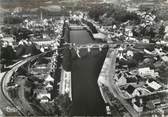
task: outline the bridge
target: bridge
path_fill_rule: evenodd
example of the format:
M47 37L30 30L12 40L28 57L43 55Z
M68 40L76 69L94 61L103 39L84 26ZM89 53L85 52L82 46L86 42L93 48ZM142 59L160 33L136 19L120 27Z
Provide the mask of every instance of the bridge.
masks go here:
M27 115L27 112L23 112L22 108L20 108L20 106L16 104L15 103L12 99L8 92L8 88L7 86L11 79L12 79L12 75L16 72L18 68L30 61L35 59L39 57L41 55L37 55L37 56L26 58L28 59L22 60L18 62L12 66L11 66L10 70L6 72L2 75L1 81L1 85L0 89L1 87L0 94L1 98L0 99L1 104L1 108L4 114L8 116L22 116ZM31 110L33 109L28 108ZM25 106L26 108L26 105Z
M66 62L71 61L70 65L68 70L71 72L72 98L72 106L71 115L79 115L77 116L84 115L106 115L105 104L100 93L99 88L97 82L98 76L100 72L102 66L108 49L108 47L103 46L104 43L98 41L94 39L91 33L88 29L82 26L78 26L70 25L70 26L68 31L64 33L70 36L63 36L67 39L64 40L68 40L67 43L72 43L77 46L74 48L66 50L70 53ZM75 50L77 48L79 49L78 53L77 54ZM102 44L102 49L102 50L99 49ZM94 49L93 45L94 46L96 47ZM90 50L89 48L90 45Z
M116 60L117 50L114 49L117 43L114 43L109 40L103 41L99 39L94 38L91 30L87 26L83 24L79 25L75 24L67 24L63 29L63 39L65 42L64 46L58 49L62 50L63 56L63 62L58 64L62 64L61 72L62 70L61 76L60 91L59 93L65 94L67 90L70 92L69 94L72 99L72 107L70 110L70 115L79 116L102 116L106 115L106 107L107 103L113 106L113 102L116 98L123 108L127 111L134 117L138 117L139 115L133 108L122 96L113 78L115 73L115 66ZM25 97L24 92L24 86L25 82L23 77L20 81L19 93L19 97L20 102L16 104L16 100L13 100L9 93L7 85L11 80L16 71L24 65L34 60L41 58L48 53L42 53L44 54L37 55L18 62L12 66L8 72L2 74L1 83L1 87L0 96L2 97L0 100L1 104L1 108L6 107L4 110L5 115L11 116L10 115L22 116L27 115L41 115L44 114L39 112L31 107L36 107L36 105L30 104ZM104 87L108 87L110 94L108 92L104 91ZM120 114L116 108L113 108L117 114L118 117ZM111 94L115 97L112 99L109 98ZM54 86L54 90L56 90L57 86ZM64 87L71 87L69 89ZM5 112L6 110L12 112ZM66 83L69 84L71 85L66 85ZM42 107L40 111L44 109L42 109Z

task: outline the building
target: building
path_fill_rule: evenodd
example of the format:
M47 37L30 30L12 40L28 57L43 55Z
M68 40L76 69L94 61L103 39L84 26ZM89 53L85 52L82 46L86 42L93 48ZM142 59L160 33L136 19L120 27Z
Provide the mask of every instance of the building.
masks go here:
M59 90L60 94L64 94L63 95L67 93L70 98L71 99L72 99L72 95L71 92L72 94L71 90L72 92L71 87L71 72L68 72L62 69L61 76L60 86Z
M34 40L32 41L38 45L50 45L54 43L54 40Z

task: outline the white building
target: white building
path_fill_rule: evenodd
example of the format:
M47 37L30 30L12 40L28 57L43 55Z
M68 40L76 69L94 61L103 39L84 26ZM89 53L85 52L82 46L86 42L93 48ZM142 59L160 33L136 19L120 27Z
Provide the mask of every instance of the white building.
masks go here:
M71 72L68 72L64 70L62 70L61 73L61 78L60 85L60 89L59 90L60 94L64 94L63 95L67 93L68 93L68 94L71 100L72 98L71 85Z

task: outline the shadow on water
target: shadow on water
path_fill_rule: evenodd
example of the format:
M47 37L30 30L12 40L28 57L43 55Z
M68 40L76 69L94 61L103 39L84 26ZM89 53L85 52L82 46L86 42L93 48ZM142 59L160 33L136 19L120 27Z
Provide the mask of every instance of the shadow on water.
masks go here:
M93 47L89 53L87 48L84 49L80 49L80 59L77 55L74 49L68 49L66 50L63 62L66 67L70 67L67 69L70 70L72 74L72 96L73 100L72 104L71 115L80 116L95 116L106 115L105 104L100 93L100 91L97 83L98 77L105 59L108 48L101 49L103 50L99 52L99 48L93 49ZM71 30L70 33L70 42L73 43L79 44L96 43L96 41L94 41L90 35L87 30ZM66 60L68 62L65 62L65 58Z

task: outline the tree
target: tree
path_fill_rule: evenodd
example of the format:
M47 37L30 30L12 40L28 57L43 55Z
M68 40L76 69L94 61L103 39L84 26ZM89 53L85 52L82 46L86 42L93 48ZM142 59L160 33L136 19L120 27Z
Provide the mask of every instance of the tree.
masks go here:
M140 5L139 8L140 11L143 12L147 12L151 11L151 7L150 7L146 5Z
M55 105L59 108L59 112L60 111L62 116L66 116L69 115L71 106L71 101L68 95L69 94L63 94L65 95L60 95L55 98L54 101Z
M159 32L160 38L163 38L165 34L165 26L163 25L161 25L159 29Z
M6 24L17 24L22 23L24 19L20 17L12 16L7 16L9 17L5 17L3 21L5 25Z
M106 11L107 10L105 5L103 4L96 4L98 5L94 5L94 6L90 8L88 13L89 17L95 20L95 21L99 21L100 19L99 20L100 16L102 16Z
M89 14L90 18L94 19L96 21L102 22L104 25L104 23L107 24L114 24L112 23L119 24L125 22L129 20L133 21L137 24L141 23L140 22L140 18L136 13L128 12L125 8L117 6L117 5L101 4L101 5L99 4L97 5L96 5L92 7L91 8L89 11L88 16ZM105 22L106 21L108 22Z

